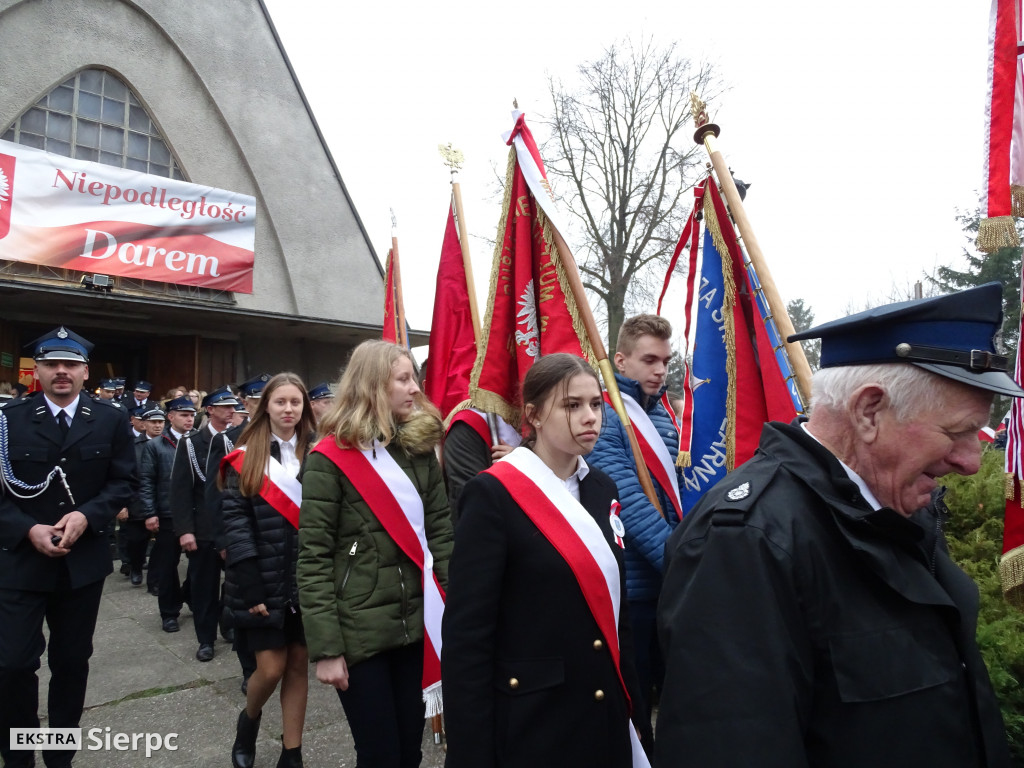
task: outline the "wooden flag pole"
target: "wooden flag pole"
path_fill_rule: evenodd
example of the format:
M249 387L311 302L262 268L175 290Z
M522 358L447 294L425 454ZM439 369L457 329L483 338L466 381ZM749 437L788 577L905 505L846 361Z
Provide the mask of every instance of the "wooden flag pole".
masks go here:
M641 452L634 430L626 412L612 367L587 299L580 274L572 253L560 232L552 225L556 248L560 255L567 279L600 369L613 407L626 431L637 468L638 479L648 499L664 518L665 514L661 507L648 469Z
M450 168L453 199L466 280L467 290L475 340L478 346L480 342L480 321L468 237L468 230L463 209L460 185L455 176L459 171L464 160L464 154L449 143L447 147L439 144L438 149L444 160L446 165Z
M395 295L397 322L398 320L398 343L407 348L409 345L404 308L404 304L400 271L400 266L397 236L393 234L392 241L392 265Z
M697 144L703 144L709 156L730 211L737 226L747 254L756 272L770 312L776 323L787 351L804 405L810 404L811 371L802 347L799 342L786 341L795 331L790 318L772 277L744 209L739 194L724 158L716 144L721 128L708 120L706 106L695 93L691 93L691 108L697 129L693 137Z
M455 206L456 223L457 223L466 279L467 289L475 340L479 346L480 338L480 323L475 286L468 240L468 230L465 220L459 182L452 180L452 189Z

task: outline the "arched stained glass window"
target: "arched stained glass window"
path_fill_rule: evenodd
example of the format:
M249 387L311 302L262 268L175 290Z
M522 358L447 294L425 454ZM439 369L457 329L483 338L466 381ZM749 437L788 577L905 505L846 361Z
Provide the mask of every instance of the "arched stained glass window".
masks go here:
M144 107L126 84L112 72L86 68L59 85L16 119L11 127L0 138L62 155L175 179L186 180L170 149Z

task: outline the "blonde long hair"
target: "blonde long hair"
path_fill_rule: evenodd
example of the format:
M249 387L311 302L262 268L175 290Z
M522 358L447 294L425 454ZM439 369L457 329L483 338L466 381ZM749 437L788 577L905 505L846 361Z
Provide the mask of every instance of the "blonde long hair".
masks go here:
M394 366L403 356L412 361L410 353L404 347L381 340L369 340L361 343L353 351L349 362L338 384L333 407L321 420L320 429L323 435L333 434L339 445L348 445L365 449L370 447L376 439L386 446L396 437L398 424L390 405L389 392ZM420 391L415 397L417 408L440 419L440 413Z
M258 405L238 440L236 447L246 446L246 454L239 480L239 492L246 497L258 496L263 484L266 466L271 455L272 431L267 405L276 389L286 385L295 385L302 394L302 414L295 428L296 440L296 455L301 461L312 438L316 425L305 385L299 376L290 372L283 372L272 377L265 387Z

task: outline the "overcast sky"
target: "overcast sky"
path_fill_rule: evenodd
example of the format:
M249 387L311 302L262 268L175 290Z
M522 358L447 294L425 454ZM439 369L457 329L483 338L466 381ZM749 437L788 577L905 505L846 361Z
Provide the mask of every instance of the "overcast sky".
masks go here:
M676 43L690 59L713 61L729 91L708 110L723 130L719 145L736 176L752 183L745 207L783 299L803 298L820 323L885 300L894 288L906 292L924 271L959 262L966 240L955 221L957 210L974 209L981 181L988 14L988 3L905 3L877 0L839 5L808 0L721 0L705 4L654 1L567 3L324 3L320 0L265 0L297 75L381 261L391 244L391 208L397 218L407 317L414 328L430 326L434 284L450 191L449 176L436 147L451 142L465 153L466 164L460 176L481 310L486 297L492 251L482 238L494 238L501 206L495 195L495 169L503 174L508 150L499 135L512 127L510 112L514 96L536 133L542 133L538 118L549 113L548 74L570 81L579 63L599 57L605 48L626 36ZM682 325L681 296L664 314Z

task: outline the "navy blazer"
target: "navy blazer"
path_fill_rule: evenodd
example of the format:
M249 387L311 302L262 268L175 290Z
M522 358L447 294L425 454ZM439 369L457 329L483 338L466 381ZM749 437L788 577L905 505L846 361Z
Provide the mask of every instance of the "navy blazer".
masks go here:
M630 765L629 708L612 657L570 567L494 476L484 473L471 480L462 491L443 625L442 676L448 748L446 768L494 768L498 766L563 767L573 764L595 768ZM581 502L600 527L619 564L621 606L618 626L622 675L635 701L639 701L626 603L622 550L615 544L609 521L611 502L618 496L615 485L608 476L593 467L580 484ZM650 724L639 723L638 731L650 740Z
M29 485L41 484L56 465L64 469L74 503L59 478L54 478L44 493L26 500L6 493L0 497L0 588L45 591L54 589L64 560L73 589L104 579L113 570L107 531L117 513L129 503L137 486L135 450L126 410L117 403L92 401L82 396L67 435L63 436L42 395L27 398L0 403L0 410L7 423L9 454L14 477ZM26 535L35 524L53 525L74 509L84 513L89 526L64 558L50 558L36 551Z

